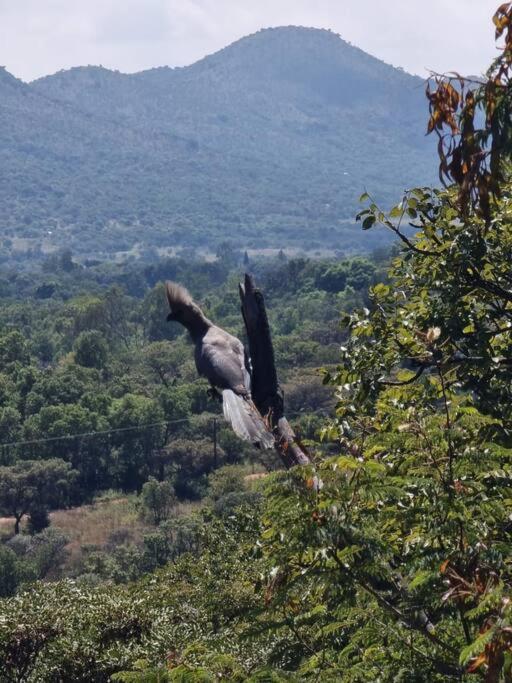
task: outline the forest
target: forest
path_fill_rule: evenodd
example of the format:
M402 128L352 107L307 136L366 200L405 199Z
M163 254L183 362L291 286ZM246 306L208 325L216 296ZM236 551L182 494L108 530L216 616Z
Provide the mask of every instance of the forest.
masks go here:
M304 440L313 439L334 404L333 392L323 385L318 367L335 366L343 334L337 323L339 308L350 310L368 303L368 287L382 275L387 252L376 253L373 259L325 260L288 259L283 255L254 261L226 245L222 257L211 263L170 258L149 265L139 264L80 266L68 251L52 256L30 277L6 270L2 274L2 335L0 339L2 402L0 416L0 512L15 521L4 526L5 542L0 548L4 564L2 595L7 595L29 580L68 575L123 579L140 575L154 562L147 558L147 543L155 542L144 535L132 544L129 529L113 529L114 541L97 548L83 548L66 562L68 539L51 523L51 511L113 500L129 509L128 518L141 532L160 535L157 565L176 554L173 524L198 525L184 514L174 518L173 510L193 511L209 500L218 512L259 496L245 485L244 476L277 469L278 456L263 454L236 438L222 418L220 404L207 395L208 384L197 377L191 344L179 325L166 322L168 309L162 281L170 277L186 282L209 316L231 332L243 336L236 282L245 268L250 268L267 292L276 357L290 415Z
M1 513L0 576L0 682L275 682L286 681L507 683L512 680L512 250L512 3L503 4L493 18L500 50L484 81L440 76L427 86L426 117L430 134L438 139L440 186L408 189L388 213L365 191L357 218L363 231L380 230L394 236L394 247L366 258L320 259L250 256L227 243L214 261L175 257L149 263L80 263L69 250L50 255L36 272L16 272L5 266L0 279L2 333L0 339L0 509ZM214 321L244 339L237 282L249 271L265 295L286 413L310 456L310 463L286 469L275 454L242 444L223 423L220 408L194 369L191 346L181 327L166 321L165 278L184 282Z
M435 181L435 145L424 134L423 81L356 49L328 30L282 27L257 32L184 69L163 67L128 75L98 67L84 65L25 84L0 67L0 143L2 150L3 172L0 194L0 259L24 268L42 259L49 251L70 247L80 259L159 255L187 248L215 254L226 239L243 249L300 249L350 253L370 252L386 235L377 231L364 241L354 224L358 196L366 186L371 187L388 206L406 183L426 183Z

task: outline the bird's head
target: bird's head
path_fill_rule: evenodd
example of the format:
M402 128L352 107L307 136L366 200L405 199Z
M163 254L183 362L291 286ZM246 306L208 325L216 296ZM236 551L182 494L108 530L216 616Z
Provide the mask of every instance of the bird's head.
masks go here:
M189 329L197 326L199 322L207 322L201 310L193 300L190 294L186 288L176 283L168 281L166 284L166 294L170 309L170 312L167 317L167 321L175 321L180 323Z

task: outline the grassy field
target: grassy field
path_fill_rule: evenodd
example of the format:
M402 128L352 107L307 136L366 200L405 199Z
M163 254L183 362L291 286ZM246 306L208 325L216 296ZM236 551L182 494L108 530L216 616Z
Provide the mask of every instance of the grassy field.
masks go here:
M96 498L93 503L74 508L59 510L50 513L51 527L63 533L68 538L64 563L60 568L61 575L73 575L81 567L84 555L92 549L101 550L122 543L139 544L144 534L154 528L140 517L136 495L127 496L115 492ZM189 514L200 507L200 503L178 503L173 510L173 517ZM14 529L14 518L0 518L0 538L11 537ZM24 519L22 530L27 523Z

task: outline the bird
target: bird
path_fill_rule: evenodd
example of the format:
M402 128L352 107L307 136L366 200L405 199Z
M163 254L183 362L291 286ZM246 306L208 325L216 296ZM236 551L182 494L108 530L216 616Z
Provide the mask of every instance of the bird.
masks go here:
M166 320L179 322L187 329L195 346L195 362L198 373L209 381L212 388L221 392L224 416L239 437L261 448L269 449L275 446L275 438L259 412L251 396L251 378L244 346L239 339L216 325L206 317L185 287L169 280L166 284L166 293L170 311Z

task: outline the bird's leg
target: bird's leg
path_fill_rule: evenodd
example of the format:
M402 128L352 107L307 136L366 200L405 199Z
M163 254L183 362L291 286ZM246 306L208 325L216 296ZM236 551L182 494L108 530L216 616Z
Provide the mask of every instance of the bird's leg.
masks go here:
M212 399L222 400L222 395L217 389L214 385L211 384L209 389L207 391L207 395Z

